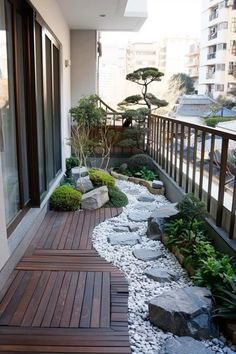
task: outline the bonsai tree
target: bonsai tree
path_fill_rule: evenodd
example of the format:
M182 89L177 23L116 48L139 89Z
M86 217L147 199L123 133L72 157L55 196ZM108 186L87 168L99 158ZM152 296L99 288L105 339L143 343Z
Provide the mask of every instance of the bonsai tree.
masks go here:
M126 97L119 105L120 108L124 109L131 106L140 106L136 109L126 109L123 115L124 122L123 125L125 128L131 126L133 121L137 122L136 123L136 131L135 136L139 137L147 132L145 129L146 123L149 119L152 110L162 107L167 106L168 102L159 99L153 94L148 91L148 87L152 82L161 81L161 78L164 74L154 67L144 67L136 70L130 74L126 75L126 79L137 84L137 85L141 86L141 94L138 94ZM134 141L133 137L127 137L126 142L130 144ZM137 143L139 140L137 137ZM130 131L128 134L132 133ZM123 143L121 141L120 145Z
M105 111L101 108L97 107L97 103L98 97L94 95L89 95L91 96L81 98L78 105L70 109L71 116L74 123L72 127L72 132L71 137L69 140L69 145L71 145L78 160L81 168L82 165L87 166L87 159L93 150L94 142L91 138L91 130L95 127L99 127L105 123L106 117Z

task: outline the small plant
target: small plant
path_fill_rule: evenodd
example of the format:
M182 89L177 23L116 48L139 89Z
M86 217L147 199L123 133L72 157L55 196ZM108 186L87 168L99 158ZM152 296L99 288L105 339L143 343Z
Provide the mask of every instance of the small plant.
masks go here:
M127 205L128 203L128 199L126 195L116 186L109 186L108 189L109 199L110 199L108 203L106 203L106 206L109 207L122 207Z
M138 177L142 178L148 181L151 181L155 179L156 175L155 173L144 166L145 167L139 168L137 172L134 172L134 175Z
M71 158L66 158L66 171L65 173L67 178L70 178L71 176L71 169L77 166L79 166L79 161L77 157L73 156L69 157Z
M104 171L97 169L94 168L89 170L89 175L91 180L95 186L101 186L105 185L113 187L114 185L115 187L115 178L113 177L108 173Z
M56 188L51 196L50 201L50 208L54 210L61 211L73 211L79 209L81 202L82 194L78 191L72 187L68 185L64 185Z
M234 275L229 281L229 285L227 289L223 288L219 291L219 294L215 295L217 304L213 317L226 318L224 319L235 320L236 318L236 276Z

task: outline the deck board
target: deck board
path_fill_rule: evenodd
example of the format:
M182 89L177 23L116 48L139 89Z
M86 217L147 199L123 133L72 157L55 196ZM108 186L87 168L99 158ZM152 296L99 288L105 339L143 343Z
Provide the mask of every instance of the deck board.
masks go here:
M36 232L31 243L0 294L0 353L7 353L118 353L130 353L127 316L128 308L128 284L121 271L98 255L92 247L91 237L94 227L106 219L119 215L122 209L112 208L106 208L93 211L81 211L60 213L49 211Z

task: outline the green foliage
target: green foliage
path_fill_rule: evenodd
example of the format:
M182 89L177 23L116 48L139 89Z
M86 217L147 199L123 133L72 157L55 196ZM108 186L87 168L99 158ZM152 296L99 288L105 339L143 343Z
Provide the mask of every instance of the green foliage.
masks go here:
M71 108L70 111L69 111L73 119L77 124L81 124L81 123L86 126L91 128L91 127L100 125L104 121L105 117L105 111L101 108L97 107L98 96L94 95L89 95L91 96L81 98L79 101L79 105Z
M164 74L157 69L159 68L153 67L146 67L144 68L140 68L136 70L132 73L126 75L126 79L133 82L139 83L143 81L147 83L148 83L155 81L160 81L162 76L164 76Z
M158 169L156 165L154 163L151 157L145 154L137 154L135 155L134 155L130 158L127 161L128 168L132 170L132 169L137 170L143 167L145 167L149 170L155 172L153 173L158 174Z
M207 216L207 212L205 203L201 201L196 197L192 194L186 194L182 201L178 203L177 208L185 219L192 221L193 219L202 220Z
M210 117L205 119L205 121L206 125L212 127L216 127L217 124L221 122L225 122L233 120L235 120L235 117L227 117L217 116L213 116L215 117Z
M67 185L66 185L61 186L56 188L51 196L50 201L50 208L54 210L63 211L73 211L79 209L81 202L81 198L82 196L80 192L75 189L71 186Z
M218 304L214 312L214 316L212 317L218 317L227 319L231 320L235 320L236 318L236 277L235 275L229 279L229 281L227 289L223 287L219 290L218 294L215 295L216 299L216 300Z
M110 198L109 202L104 206L111 207L122 207L127 205L128 203L128 199L126 195L116 186L109 186L108 188L109 200Z
M71 169L77 166L79 166L79 161L77 157L73 156L69 157L71 158L66 158L66 171L65 173L68 179L69 178L71 177Z
M232 109L235 105L235 103L236 105L235 100L229 99L222 95L219 95L217 98L217 103L218 101L220 105L229 109Z
M102 170L101 170L93 168L89 170L89 175L91 180L95 186L101 186L105 185L113 187L114 185L115 187L115 178L108 173Z
M156 176L156 174L155 173L144 166L145 167L140 168L137 172L134 172L134 176L139 177L145 180L150 181L154 180Z
M192 94L194 91L194 84L192 78L188 75L184 73L173 74L169 81L169 92L175 93L179 95L188 94Z

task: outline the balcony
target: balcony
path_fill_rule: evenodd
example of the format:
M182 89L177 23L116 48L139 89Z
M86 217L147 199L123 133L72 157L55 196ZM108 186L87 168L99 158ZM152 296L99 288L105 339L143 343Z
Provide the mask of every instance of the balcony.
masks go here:
M216 57L216 52L212 53L208 53L207 58L208 60L213 59L217 58Z
M215 72L210 71L206 73L206 79L214 79L215 77Z
M208 37L208 40L211 40L217 38L217 32L213 32L215 33L210 33Z
M218 11L216 11L212 12L209 16L209 21L211 21L217 18L218 18L219 14Z

